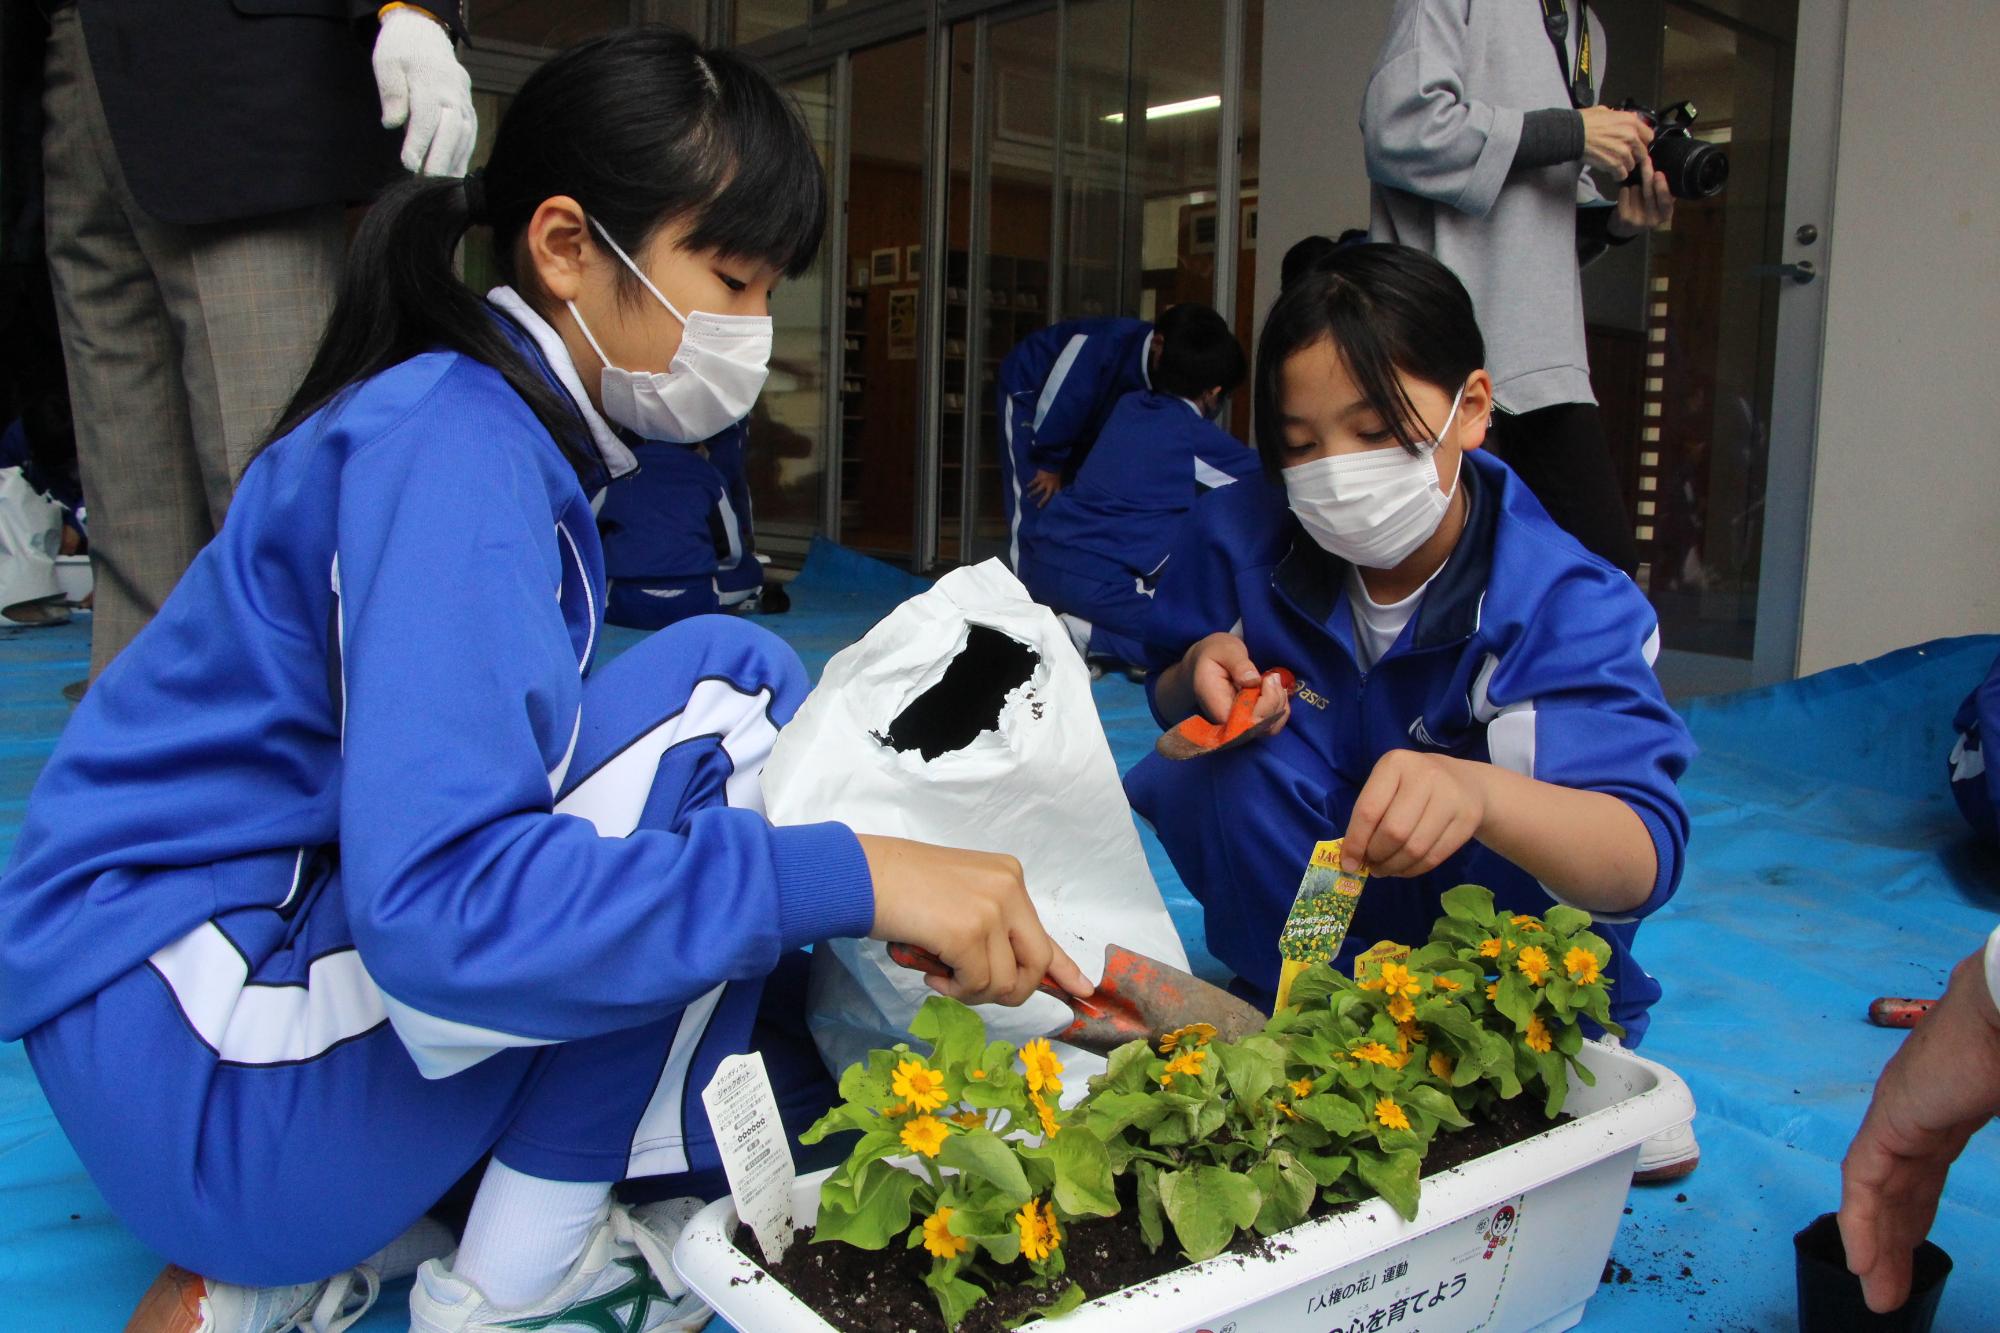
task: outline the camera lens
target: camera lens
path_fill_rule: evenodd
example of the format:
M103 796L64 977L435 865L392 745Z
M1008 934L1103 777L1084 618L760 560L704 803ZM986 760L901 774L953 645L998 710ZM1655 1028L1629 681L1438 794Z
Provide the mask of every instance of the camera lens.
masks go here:
M1683 134L1657 140L1651 150L1655 168L1666 175L1671 192L1676 198L1693 199L1713 196L1724 188L1729 174L1728 154L1719 147Z

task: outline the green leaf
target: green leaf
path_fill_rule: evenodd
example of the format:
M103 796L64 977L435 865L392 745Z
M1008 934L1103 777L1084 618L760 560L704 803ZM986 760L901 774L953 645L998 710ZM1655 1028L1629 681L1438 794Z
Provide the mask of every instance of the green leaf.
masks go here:
M1542 921L1550 932L1566 936L1570 936L1586 930L1593 924L1593 919L1588 912L1564 905L1555 905L1542 915Z
M844 1101L877 1109L885 1107L894 1101L889 1070L857 1062L841 1074L838 1091Z
M1419 1109L1442 1123L1461 1129L1470 1127L1470 1121L1465 1118L1451 1096L1442 1090L1426 1085L1421 1085L1405 1090L1404 1097L1408 1105Z
M1432 928L1432 937L1441 943L1452 947L1455 952L1462 949L1475 949L1495 932L1486 925L1468 920L1457 920L1447 917L1435 922Z
M1288 1005L1301 1010L1313 1008L1323 1004L1345 984L1352 985L1325 963L1315 963L1296 978L1288 994Z
M900 1131L892 1125L881 1125L862 1136L851 1149L849 1154L827 1179L822 1188L822 1199L831 1198L850 1208L857 1204L859 1185L870 1165L886 1157L897 1155L904 1151L900 1141Z
M1294 1104L1295 1112L1337 1136L1346 1137L1361 1133L1366 1125L1366 1118L1361 1108L1337 1092L1329 1090L1308 1097Z
M864 1169L854 1193L855 1204L848 1208L843 1201L823 1194L814 1238L815 1242L839 1241L860 1249L879 1250L907 1230L911 1222L911 1195L922 1182L916 1175L881 1162L872 1162Z
M1495 922L1494 899L1490 890L1477 885L1463 884L1446 891L1439 899L1446 917L1491 927Z
M1090 1130L1107 1141L1129 1126L1147 1130L1163 1119L1172 1109L1151 1093L1136 1091L1132 1092L1108 1092L1095 1094L1083 1104L1084 1120Z
M1535 988L1516 970L1508 970L1500 981L1497 994L1497 1008L1524 1033L1535 1014L1536 998Z
M1317 1182L1310 1172L1291 1158L1290 1154L1278 1153L1262 1162L1249 1173L1249 1178L1261 1194L1261 1205L1254 1225L1260 1235L1270 1235L1290 1228L1305 1219L1317 1191Z
M1092 1098L1115 1092L1145 1092L1151 1083L1150 1066L1155 1058L1149 1042L1136 1039L1113 1050L1108 1057L1106 1071L1090 1080L1089 1087Z
M1160 1176L1161 1203L1187 1258L1193 1263L1212 1257L1228 1246L1238 1230L1253 1227L1261 1209L1261 1194L1251 1180L1218 1167L1201 1165Z
M1151 1163L1142 1161L1135 1166L1140 1234L1149 1251L1157 1251L1164 1239L1162 1207L1160 1193L1160 1170Z
M1355 1165L1362 1182L1379 1194L1407 1221L1415 1218L1418 1209L1420 1160L1419 1154L1412 1150L1381 1153L1359 1149L1355 1155Z
M1081 1306L1087 1298L1084 1288L1075 1283L1069 1283L1053 1303L1029 1311L1004 1323L1004 1327L1012 1329L1034 1320L1057 1318Z
M1312 1153L1298 1153L1295 1158L1311 1175L1317 1184L1323 1187L1336 1185L1353 1170L1354 1158L1348 1154L1333 1155Z
M800 1142L807 1144L817 1144L832 1134L859 1131L865 1134L881 1126L881 1118L871 1107L845 1102L834 1106L800 1136Z
M1277 1084L1282 1072L1281 1063L1274 1053L1242 1044L1217 1042L1209 1050L1219 1061L1225 1078L1238 1101L1246 1104L1258 1102Z
M986 1047L986 1036L983 1022L973 1010L956 1000L940 995L928 997L910 1023L910 1034L932 1044L932 1062L962 1075L966 1066L977 1064Z
M1058 1208L1068 1215L1108 1217L1116 1214L1119 1208L1112 1177L1111 1163L1104 1143L1083 1126L1071 1125L1041 1146L1021 1149L1022 1155L1049 1162L1054 1170L1053 1197Z
M988 1295L984 1288L957 1276L955 1261L950 1268L939 1266L926 1275L925 1283L932 1290L947 1329L955 1329L969 1311Z
M1567 1062L1560 1052L1535 1053L1535 1062L1537 1069L1547 1088L1545 1114L1552 1119L1560 1113L1568 1094Z
M1032 1192L1013 1147L990 1130L977 1129L948 1137L938 1155L939 1164L986 1180L998 1190L1001 1198L1010 1206L1019 1207L1031 1197Z

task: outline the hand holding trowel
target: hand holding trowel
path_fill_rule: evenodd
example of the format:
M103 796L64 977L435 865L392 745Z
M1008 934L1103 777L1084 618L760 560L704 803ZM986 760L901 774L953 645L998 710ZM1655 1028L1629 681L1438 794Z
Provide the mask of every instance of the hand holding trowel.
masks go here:
M1113 944L1106 947L1104 972L1093 995L1080 998L1069 993L1052 978L1046 976L1037 989L1067 1004L1076 1016L1070 1026L1051 1035L1052 1039L1104 1055L1133 1040L1155 1041L1164 1034L1195 1023L1211 1024L1221 1040L1238 1040L1260 1030L1267 1019L1255 1007L1185 971ZM938 956L910 944L889 943L889 956L900 965L934 976L951 976L951 970Z
M1238 689L1224 722L1213 722L1198 713L1186 719L1160 737L1155 750L1169 760L1183 760L1218 753L1259 739L1274 732L1282 725L1285 715L1283 708L1259 718L1255 715L1267 680L1275 679L1278 688L1288 695L1296 688L1296 679L1288 669L1276 668L1266 673L1254 684Z

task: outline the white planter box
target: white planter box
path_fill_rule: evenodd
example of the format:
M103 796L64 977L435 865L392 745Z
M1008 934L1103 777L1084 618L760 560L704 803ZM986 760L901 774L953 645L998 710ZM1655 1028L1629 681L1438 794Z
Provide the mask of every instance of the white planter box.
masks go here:
M1206 1333L1359 1333L1392 1328L1398 1333L1549 1333L1576 1325L1596 1288L1618 1227L1641 1141L1693 1118L1694 1104L1687 1087L1671 1070L1626 1051L1586 1043L1582 1058L1598 1078L1592 1089L1573 1085L1567 1109L1578 1118L1529 1140L1423 1181L1419 1216L1406 1223L1380 1198L1281 1234L1270 1260L1224 1255L1093 1301L1049 1325L1066 1333L1129 1333L1136 1329ZM737 1215L727 1197L708 1206L685 1229L673 1254L676 1271L728 1322L745 1333L805 1333L832 1328L732 1245ZM797 1181L794 1219L807 1227L815 1218L822 1171Z

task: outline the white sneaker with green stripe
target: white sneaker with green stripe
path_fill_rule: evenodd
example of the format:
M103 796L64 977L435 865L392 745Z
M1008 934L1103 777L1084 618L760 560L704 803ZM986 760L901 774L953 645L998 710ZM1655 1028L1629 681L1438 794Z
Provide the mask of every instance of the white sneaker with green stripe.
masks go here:
M418 1272L411 1296L411 1333L668 1333L705 1328L713 1312L678 1279L669 1261L672 1247L684 1225L703 1204L697 1199L674 1199L633 1209L615 1202L608 1203L576 1263L551 1293L530 1307L504 1308L492 1305L476 1287L456 1275L444 1260L427 1262Z

